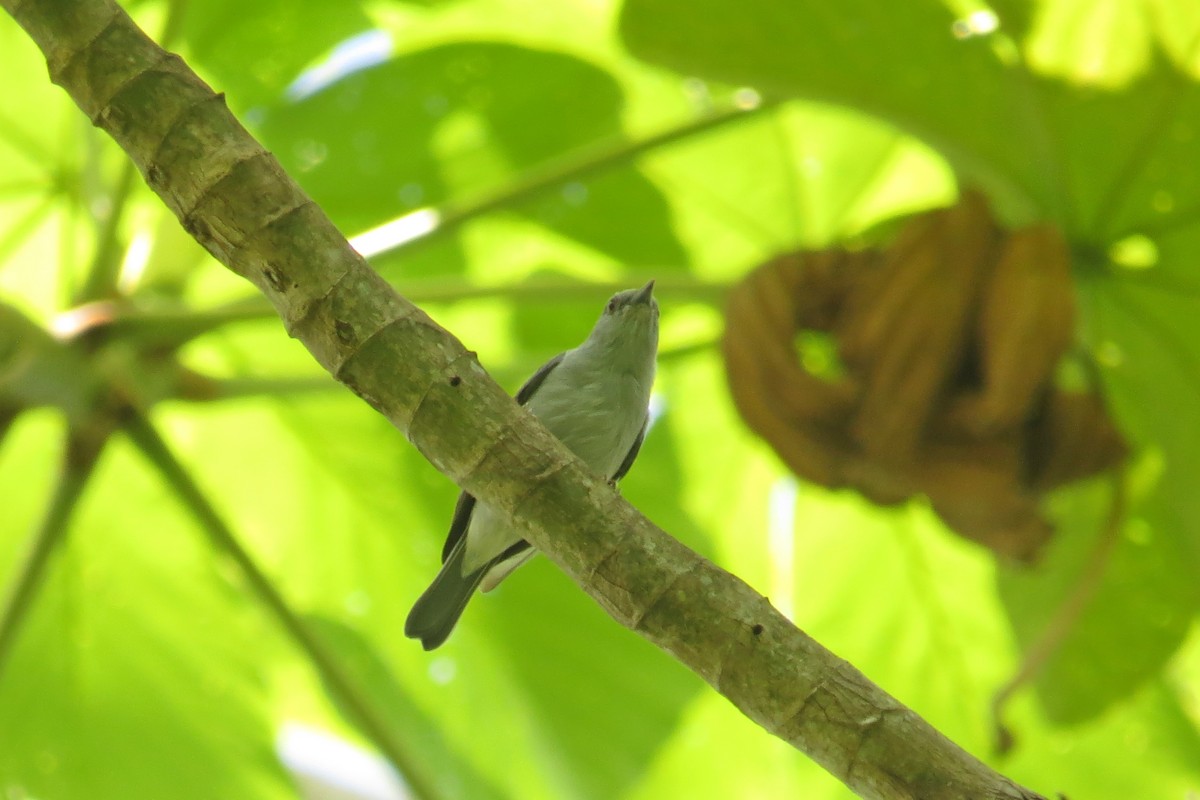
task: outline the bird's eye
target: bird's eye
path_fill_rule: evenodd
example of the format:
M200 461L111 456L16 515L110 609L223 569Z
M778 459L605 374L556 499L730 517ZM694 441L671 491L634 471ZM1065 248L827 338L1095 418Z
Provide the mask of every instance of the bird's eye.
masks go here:
M606 312L610 314L616 311L617 305L617 300L614 298L609 301L606 308Z

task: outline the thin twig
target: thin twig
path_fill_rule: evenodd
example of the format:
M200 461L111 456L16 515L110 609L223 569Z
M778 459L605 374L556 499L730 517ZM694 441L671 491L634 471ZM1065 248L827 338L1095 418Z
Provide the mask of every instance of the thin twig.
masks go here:
M0 619L0 673L2 673L19 630L45 577L48 564L53 553L65 542L71 515L77 506L105 442L105 437L91 438L73 431L68 433L61 469L49 506L37 530L33 535L26 555L8 590Z
M115 185L110 193L109 210L97 235L97 241L84 285L76 294L74 304L117 296L117 284L121 265L120 250L121 245L120 226L137 182L137 168L131 159L125 159ZM169 4L159 39L162 48L168 47L179 30L186 3L181 0L172 0Z
M78 303L111 297L117 295L117 282L121 265L121 244L120 229L122 220L134 187L137 170L133 162L127 158L121 166L121 170L108 202L108 213L104 218L97 236L97 240L84 284L76 293L74 302Z
M673 301L692 301L720 307L731 284L726 281L709 281L678 271L677 267L665 268L660 274L644 269L629 277L601 282L584 281L563 277L536 278L525 282L494 285L471 284L459 279L397 282L398 290L417 303L445 303L484 299L555 303L583 300L590 301L644 283L652 277L656 279L656 295L670 296ZM211 331L235 323L263 320L278 321L277 312L262 295L254 295L206 310L140 308L132 304L105 302L89 304L67 312L55 329L67 332L102 324L127 336L158 340L178 345Z
M286 377L239 377L219 379L192 372L187 376L187 380L182 382L177 396L181 399L196 402L211 402L253 397L273 397L307 395L335 392L344 393L344 387L327 375Z
M50 215L57 198L53 194L48 194L43 197L9 225L0 240L0 263L2 263L23 244L27 237Z
M313 634L238 540L182 464L174 455L148 419L135 412L125 423L124 430L160 474L199 523L214 547L235 563L249 587L308 658L336 699L348 709L363 732L402 776L414 797L432 800L439 795L426 780L422 767L412 759L362 692L318 637Z
M1013 744L1013 735L1003 720L1004 708L1014 693L1034 679L1049 660L1059 649L1099 590L1118 542L1125 514L1128 489L1123 468L1113 474L1111 504L1105 525L1096 541L1086 564L1071 590L1058 606L1040 633L1027 648L1015 673L994 695L991 706L995 736L995 749L1001 754L1008 752Z
M538 168L531 169L518 179L493 192L462 203L448 203L434 210L436 222L426 231L372 254L371 261L376 264L449 232L471 220L495 210L514 207L550 189L631 161L652 150L711 131L729 124L746 120L776 108L776 103L764 102L753 108L733 107L714 112L653 135L633 141L600 145L579 154L571 154Z

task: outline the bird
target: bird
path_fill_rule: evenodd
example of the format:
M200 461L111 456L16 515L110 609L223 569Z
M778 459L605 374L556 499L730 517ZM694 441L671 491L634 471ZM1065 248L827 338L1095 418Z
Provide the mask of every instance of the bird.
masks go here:
M640 288L619 292L611 297L584 343L549 360L519 389L515 399L541 421L572 452L613 485L626 475L640 451L649 420L649 402L656 364L659 308L653 295L654 279ZM420 640L425 650L434 650L446 641L477 588L487 593L538 552L513 527L503 514L464 491L458 498L442 554L442 567L425 592L417 599L405 622L405 636Z

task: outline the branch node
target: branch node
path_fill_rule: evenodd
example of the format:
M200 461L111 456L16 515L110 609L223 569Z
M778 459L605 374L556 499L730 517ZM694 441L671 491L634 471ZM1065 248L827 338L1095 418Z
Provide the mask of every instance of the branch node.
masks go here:
M648 603L644 604L642 609L631 622L630 626L632 630L641 631L643 623L676 586L680 581L694 573L701 564L701 560L693 556L684 569L677 572L653 594Z
M96 113L90 116L91 121L94 126L107 130L111 123L125 123L125 112L115 105L118 99L122 93L137 83L140 79L162 72L161 66L171 60L179 60L178 56L161 49L157 54L154 62L141 71L131 75L115 87Z
M64 87L63 78L70 70L77 60L85 53L102 37L113 28L123 23L122 15L115 7L110 10L109 17L87 40L56 63L48 62L48 69L51 81L57 85ZM14 17L20 12L21 5L13 9Z

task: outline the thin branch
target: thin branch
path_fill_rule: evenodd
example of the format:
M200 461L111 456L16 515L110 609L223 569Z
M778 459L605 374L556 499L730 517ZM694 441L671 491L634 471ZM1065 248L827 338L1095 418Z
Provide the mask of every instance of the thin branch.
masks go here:
M71 516L77 507L104 444L103 437L96 440L72 431L68 435L59 476L46 513L32 537L26 554L6 593L6 598L0 617L0 675L6 665L12 646L36 595L45 578L51 556L65 542Z
M0 200L11 199L25 200L32 194L52 193L55 186L48 180L34 178L0 182Z
M773 103L763 103L753 108L732 107L709 113L653 135L633 141L599 145L576 154L571 154L525 173L518 179L493 192L484 194L460 203L448 203L436 209L425 209L412 213L430 213L434 223L420 233L371 254L372 263L384 262L434 238L445 235L469 221L493 211L517 206L551 189L632 161L638 157L661 147L707 133L730 124L735 124L776 108Z
M425 779L425 769L414 761L343 667L318 637L313 634L242 545L182 464L175 456L149 420L136 411L125 422L124 431L158 471L199 524L215 549L233 560L250 589L309 660L333 695L350 713L365 735L391 763L402 777L415 797L431 800L440 796Z
M9 225L0 240L0 265L10 256L51 212L57 200L53 195L47 195L34 205Z
M1170 84L1164 96L1151 112L1141 116L1145 123L1136 143L1127 152L1127 156L1107 186L1091 225L1084 229L1085 233L1098 240L1116 240L1129 233L1112 237L1108 229L1130 195L1130 188L1138 177L1145 174L1147 166L1160 151L1156 145L1177 128L1171 124L1180 116L1183 92L1193 86L1192 77L1177 67L1168 73ZM1189 61L1200 48L1200 29L1198 29L1185 49ZM1127 225L1127 230L1142 230L1135 221ZM1174 27L1178 21L1173 20L1162 24ZM1161 58L1161 53L1154 56Z
M655 278L655 296L665 296L677 301L686 300L718 305L722 303L730 285L728 281L716 281L701 279L687 273L681 273L679 266L664 266L661 271L640 267L637 272L617 279L597 282L579 280L563 277L537 277L517 284L489 285L469 284L460 279L441 281L427 280L399 283L404 295L415 302L424 303L456 302L477 299L495 299L557 303L578 300L592 301Z
M114 335L143 346L158 346L176 348L201 335L234 323L278 318L271 307L259 294L245 299L204 310L189 309L185 306L153 307L127 300L100 300L77 306L59 314L53 321L52 326L57 335L66 338L78 336L89 330L105 328Z
M0 141L7 143L11 149L22 155L29 163L42 168L54 161L51 152L45 147L43 142L32 136L26 134L22 126L10 119L4 114L0 114Z
M10 406L0 405L0 446L2 446L5 439L12 428L12 426L21 410Z
M609 281L588 282L562 277L535 278L519 284L477 285L457 278L449 280L424 279L402 284L405 296L418 303L449 303L482 299L494 299L554 303L582 300L591 301L656 278L656 295L678 300L721 306L729 286L728 281L709 281L678 271L679 267L664 267L662 271L642 270L631 276ZM59 315L53 327L64 335L74 335L86 328L104 325L123 337L178 346L201 335L234 323L279 319L277 313L261 293L205 310L193 310L186 308L149 308L122 301L100 301L83 305Z
M76 293L74 304L109 297L117 295L117 281L121 265L122 245L120 228L128 202L134 188L137 172L134 163L125 159L120 168L120 173L108 199L108 209L97 235L97 240L84 284Z
M1125 517L1128 490L1124 470L1119 470L1112 478L1112 497L1108 516L1086 563L1077 579L1036 638L1029 644L1015 673L994 695L991 705L996 751L1001 754L1009 753L1015 741L1010 729L1004 722L1004 711L1008 702L1017 691L1035 678L1053 655L1057 653L1099 590L1117 544Z
M290 377L280 378L240 377L217 379L195 373L189 373L180 388L177 398L197 402L211 402L244 398L268 396L274 397L304 395L336 392L344 394L342 387L326 375L321 377Z

